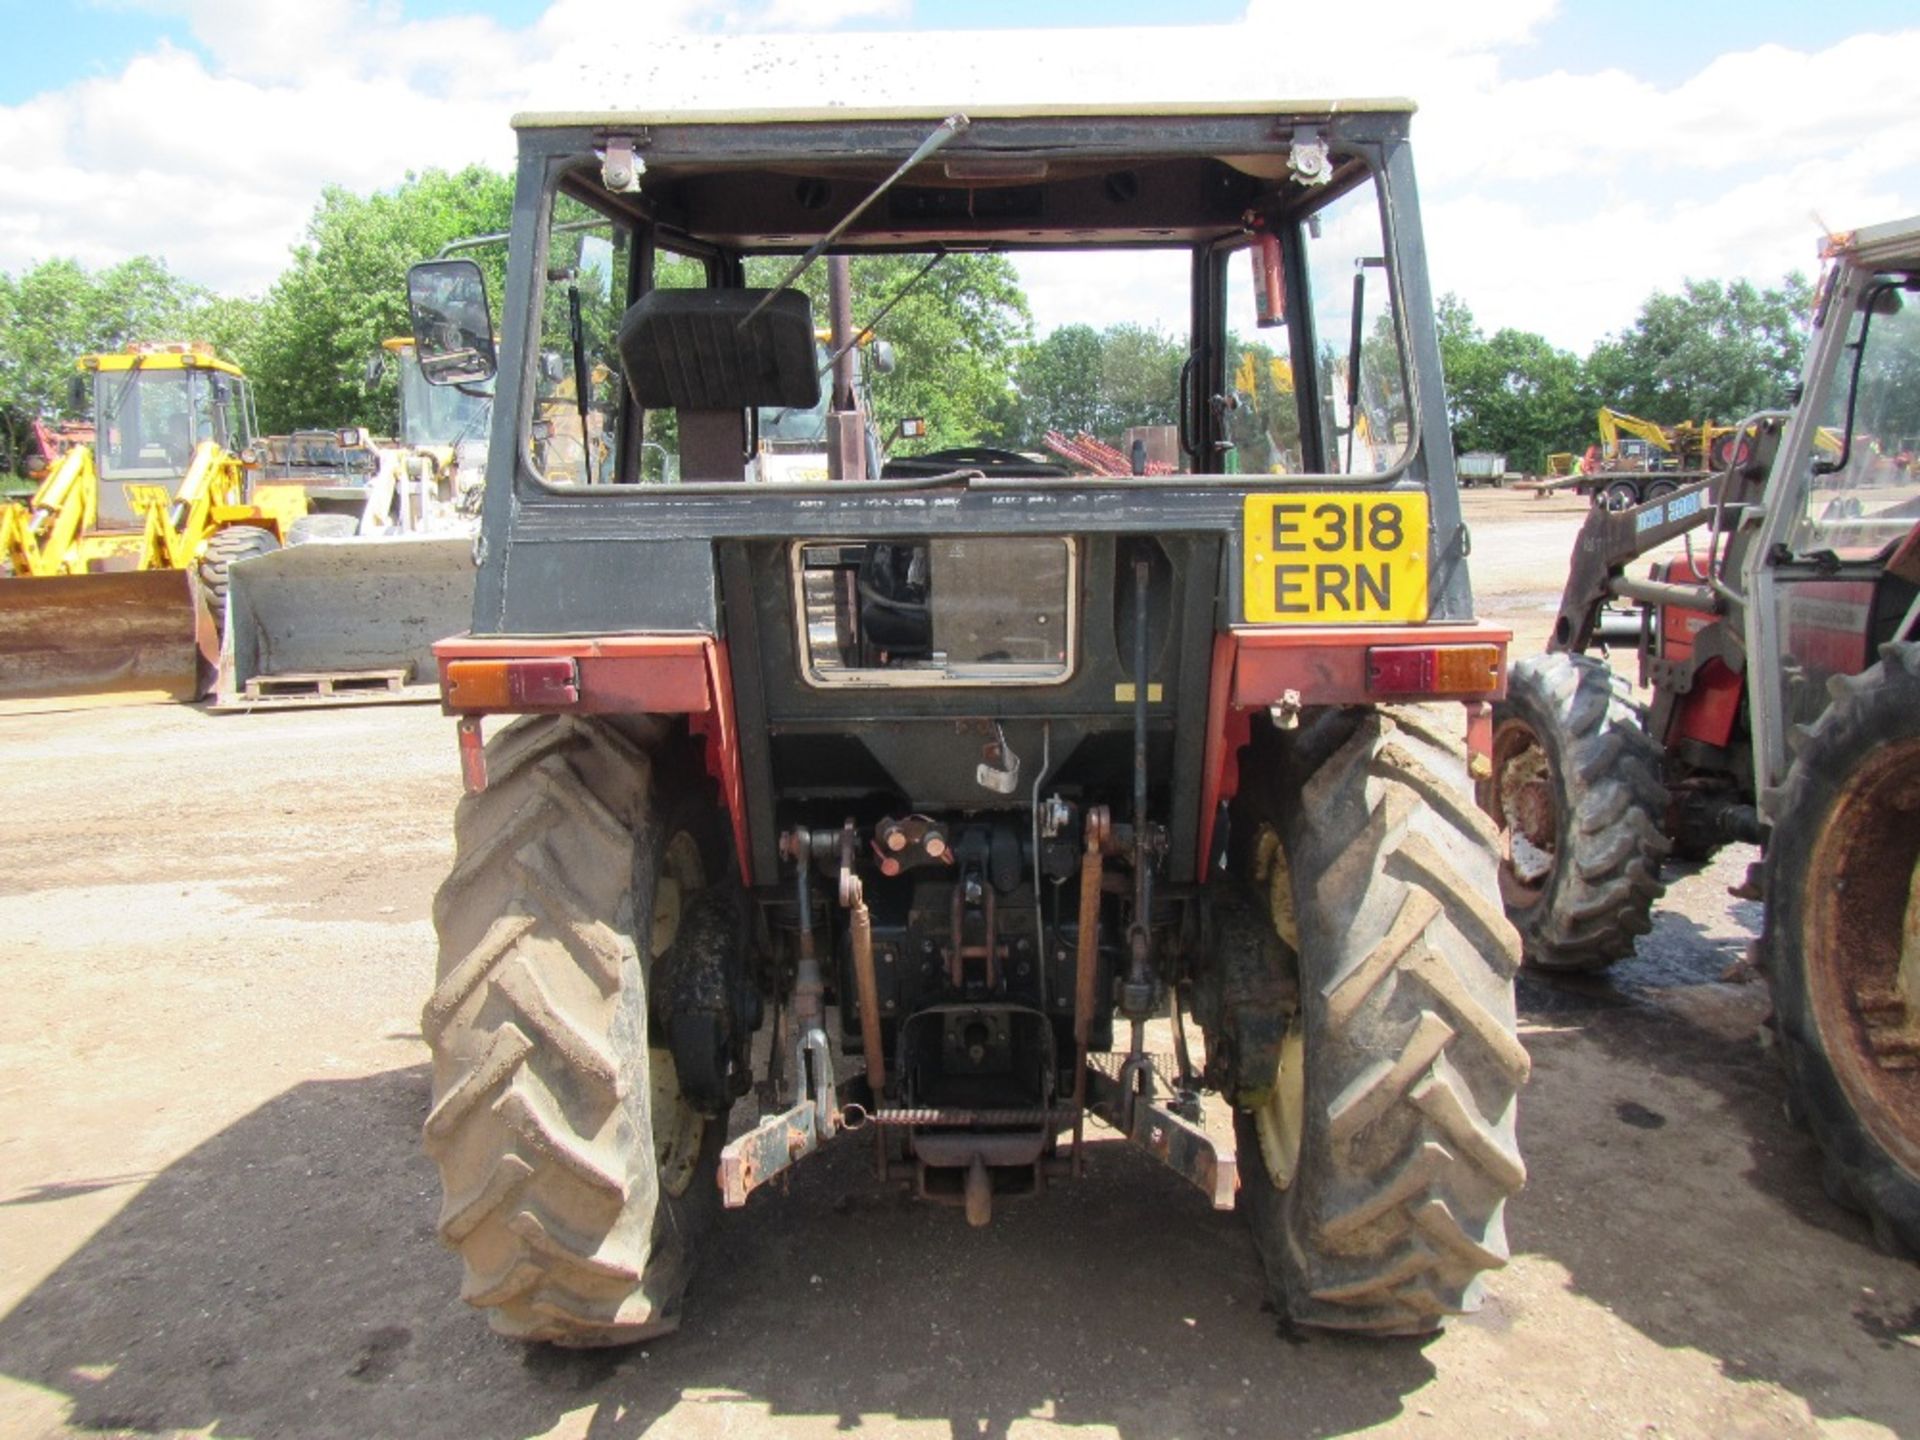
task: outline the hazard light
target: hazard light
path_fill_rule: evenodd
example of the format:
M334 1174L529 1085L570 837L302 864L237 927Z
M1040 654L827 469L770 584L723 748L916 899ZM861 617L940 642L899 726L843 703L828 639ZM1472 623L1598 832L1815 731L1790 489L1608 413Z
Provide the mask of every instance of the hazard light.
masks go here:
M1503 649L1493 645L1371 646L1367 652L1367 691L1377 695L1429 695L1484 694L1498 690Z
M569 706L579 702L578 670L573 658L544 658L536 659L484 659L451 661L445 666L444 703L449 710L484 711L508 711Z

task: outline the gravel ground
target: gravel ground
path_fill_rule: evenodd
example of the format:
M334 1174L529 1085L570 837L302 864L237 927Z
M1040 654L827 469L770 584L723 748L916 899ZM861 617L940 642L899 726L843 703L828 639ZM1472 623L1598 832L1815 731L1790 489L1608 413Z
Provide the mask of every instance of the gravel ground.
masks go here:
M1654 933L1606 979L1522 985L1523 1029L1536 1066L1521 1117L1531 1182L1509 1211L1514 1254L1482 1311L1428 1342L1369 1343L1285 1334L1267 1307L1249 1238L1168 1173L1110 1138L1095 1146L1090 1180L1004 1207L985 1231L873 1183L860 1145L838 1146L720 1221L682 1333L635 1352L572 1355L499 1341L457 1298L458 1264L432 1237L438 1185L416 1142L429 1091L417 1016L433 968L429 897L448 861L457 771L450 723L426 707L225 717L165 707L0 717L9 784L0 858L6 1009L0 1061L0 1437L86 1434L397 1437L881 1435L914 1437L1412 1435L1920 1435L1920 1270L1874 1251L1864 1223L1825 1200L1811 1143L1784 1118L1782 1084L1762 1039L1767 996L1742 963L1758 908L1726 894L1752 855L1740 849L1676 878ZM1551 622L1579 503L1472 492L1482 611L1514 622L1526 654Z

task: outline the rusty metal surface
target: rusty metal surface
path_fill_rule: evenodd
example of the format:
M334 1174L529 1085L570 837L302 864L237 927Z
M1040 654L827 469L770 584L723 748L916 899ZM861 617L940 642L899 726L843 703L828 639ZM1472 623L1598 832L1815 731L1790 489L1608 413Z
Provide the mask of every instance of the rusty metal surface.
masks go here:
M857 989L860 1028L868 1082L872 1094L877 1101L886 1091L886 1072L881 1025L880 1003L872 942L871 919L858 878L851 875L850 866L843 865L842 889L850 895L849 916L850 944Z
M1110 816L1105 806L1096 806L1088 810L1085 822L1085 847L1082 858L1076 939L1074 1014L1075 1065L1073 1158L1076 1175L1081 1170L1089 1045L1096 996L1098 965L1098 917L1104 850L1110 838Z
M1920 741L1906 737L1877 745L1870 759L1847 776L1813 846L1806 908L1807 992L1820 1040L1848 1101L1864 1128L1908 1173L1920 1175L1920 989L1920 839L1914 819L1920 812Z
M726 1208L743 1207L750 1193L820 1146L815 1104L805 1099L788 1110L762 1119L753 1129L730 1141L720 1153L719 1182Z
M1217 1142L1199 1126L1155 1103L1149 1096L1132 1092L1125 1078L1119 1079L1091 1066L1084 1071L1092 1087L1094 1113L1206 1194L1215 1210L1232 1210L1238 1183L1236 1153Z
M192 573L181 569L63 576L0 579L0 703L10 710L57 709L74 702L142 703L158 701L191 701L198 698L215 649L213 632Z

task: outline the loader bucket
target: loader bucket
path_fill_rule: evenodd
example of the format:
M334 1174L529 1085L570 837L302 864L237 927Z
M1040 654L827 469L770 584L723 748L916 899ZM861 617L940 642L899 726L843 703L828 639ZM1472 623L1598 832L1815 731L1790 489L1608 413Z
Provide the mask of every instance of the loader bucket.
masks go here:
M215 630L191 570L151 570L61 576L0 578L0 710L14 712L194 700L202 693L216 654Z
M238 561L231 567L227 624L214 709L227 710L436 700L439 695L432 643L470 627L475 576L470 535L310 541Z

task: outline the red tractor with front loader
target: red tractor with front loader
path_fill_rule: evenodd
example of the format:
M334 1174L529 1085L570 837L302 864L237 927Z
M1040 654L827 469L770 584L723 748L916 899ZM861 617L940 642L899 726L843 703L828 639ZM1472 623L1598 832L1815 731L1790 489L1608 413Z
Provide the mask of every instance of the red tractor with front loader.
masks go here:
M1817 294L1809 359L1793 410L1750 417L1728 470L1636 507L1592 513L1579 537L1548 653L1517 662L1495 721L1493 769L1482 796L1503 831L1502 891L1531 963L1547 971L1597 970L1628 954L1650 926L1666 856L1703 861L1728 840L1764 845L1764 865L1740 889L1765 903L1762 954L1793 1101L1823 1150L1827 1192L1866 1214L1888 1248L1920 1252L1920 480L1910 463L1920 433L1920 218L1831 238ZM1620 603L1638 608L1639 677L1651 700L1637 705L1626 678L1589 650ZM1629 570L1658 551L1647 574Z

